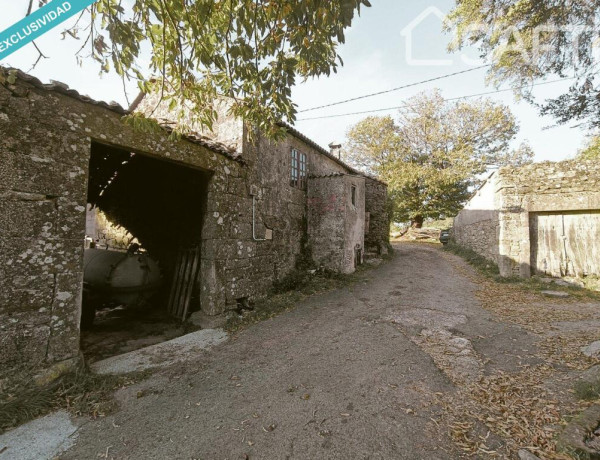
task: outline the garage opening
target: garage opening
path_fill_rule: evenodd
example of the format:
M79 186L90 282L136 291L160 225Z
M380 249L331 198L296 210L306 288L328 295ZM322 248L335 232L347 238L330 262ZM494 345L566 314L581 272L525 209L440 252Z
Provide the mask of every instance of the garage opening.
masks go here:
M197 291L200 261L201 230L205 213L209 172L94 142L91 147L86 230L86 247L84 255L84 279L82 309L82 349L89 362L109 356L126 352L176 337L190 331L183 321L189 313L199 309L199 295Z

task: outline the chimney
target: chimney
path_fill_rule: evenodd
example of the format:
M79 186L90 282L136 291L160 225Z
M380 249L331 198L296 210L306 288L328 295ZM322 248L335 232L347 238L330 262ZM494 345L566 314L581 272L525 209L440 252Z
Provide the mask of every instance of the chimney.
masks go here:
M341 156L342 144L336 142L332 142L328 145L330 149L330 154L338 158L339 159L341 159Z

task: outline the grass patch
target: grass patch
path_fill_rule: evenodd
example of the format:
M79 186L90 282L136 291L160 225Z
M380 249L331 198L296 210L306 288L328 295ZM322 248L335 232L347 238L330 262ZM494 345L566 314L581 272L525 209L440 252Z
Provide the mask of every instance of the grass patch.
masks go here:
M595 291L600 291L600 277L596 276L589 276L582 279L586 289L587 289Z
M56 410L64 409L73 415L90 417L95 418L104 416L112 412L117 408L117 404L113 397L113 393L117 390L134 384L147 377L149 373L138 373L121 376L103 375L97 375L90 372L82 365L80 368L59 378L47 386L41 387L32 382L10 388L0 396L0 433Z
M498 265L472 250L461 246L451 240L443 249L461 257L476 269L481 274L489 278L498 283L507 284L514 284L524 289L538 292L546 290L566 292L576 298L590 298L596 300L600 300L600 293L595 291L573 285L574 286L563 286L552 283L546 283L535 277L527 278L515 277L504 277L500 276Z
M443 249L461 257L483 274L491 278L499 277L499 269L497 265L491 261L490 261L474 251L470 249L458 245L451 240L447 245L444 245Z
M575 395L578 399L583 400L589 401L596 400L600 398L600 381L590 382L582 381L578 381L574 386Z

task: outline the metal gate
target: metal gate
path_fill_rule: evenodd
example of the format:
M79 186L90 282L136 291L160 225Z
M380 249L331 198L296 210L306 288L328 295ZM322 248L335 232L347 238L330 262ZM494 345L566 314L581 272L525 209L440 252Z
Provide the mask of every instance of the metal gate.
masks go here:
M544 274L557 277L564 276L583 276L600 274L600 211L577 212L533 213L530 216L531 265L533 274Z

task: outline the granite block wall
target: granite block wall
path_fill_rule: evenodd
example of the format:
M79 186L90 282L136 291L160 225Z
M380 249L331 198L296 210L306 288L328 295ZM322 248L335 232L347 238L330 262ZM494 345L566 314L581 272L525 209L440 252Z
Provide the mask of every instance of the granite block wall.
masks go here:
M460 213L455 217L452 232L452 237L457 244L473 250L498 265L499 213L498 176L494 173L476 192Z
M369 251L373 251L379 254L387 254L389 247L390 221L390 215L387 200L387 185L383 182L367 177L365 179L365 212L369 214L365 224L365 249Z
M531 217L539 213L549 213L597 212L600 208L600 164L596 161L571 160L573 161L536 163L519 168L505 167L496 172L475 195L454 220L453 237L457 243L470 248L498 264L502 276L512 276L529 277L532 271L532 238L530 226Z
M208 315L216 315L236 306L238 299L255 299L265 295L274 281L282 278L294 269L306 243L308 230L307 191L290 184L291 152L294 148L307 155L309 174L348 174L349 168L300 135L289 134L281 142L271 142L259 134L250 135L245 124L225 118L216 128L219 143L196 136L170 139L166 131L141 132L123 121L128 112L118 106L95 102L58 83L46 85L24 74L20 74L15 84L0 85L0 278L3 287L0 297L0 380L16 373L32 374L49 367L79 361L79 334L83 272L83 258L90 156L93 146L103 146L204 172L207 178L205 211L198 237L201 242L201 265L198 279L199 307ZM348 188L356 182L359 204L346 232L350 238L340 243L339 259L348 259L350 248L362 243L364 227L365 178L347 175L341 182L340 196L349 199ZM331 225L346 226L347 202L339 202L345 208L343 214L332 213L322 217L333 221ZM382 188L371 196L383 196Z
M125 113L120 107L97 104L60 85L42 85L32 78L19 78L15 84L0 85L0 278L3 289L0 296L0 384L5 377L22 372L26 374L64 362L76 362L79 358L79 325L83 271L82 261L84 244L87 191L91 145L95 142L114 146L148 156L212 172L209 194L215 202L221 203L220 212L227 217L220 226L208 219L204 231L207 254L225 250L233 244L224 238L224 227L230 224L234 211L236 221L243 217L249 222L248 196L239 192L228 193L232 182L247 175L241 162L187 140L171 141L166 133L149 134L134 130L121 121ZM225 288L222 282L207 283L202 293L202 304L213 311L222 308ZM225 277L224 263L215 265L215 273L221 280ZM242 210L236 207L245 200L246 205Z
M362 253L364 249L364 237L365 207L364 203L365 183L364 177L349 175L312 176L308 183L308 234L313 260L320 266L341 273L352 273L362 261ZM351 201L354 187L354 205Z

